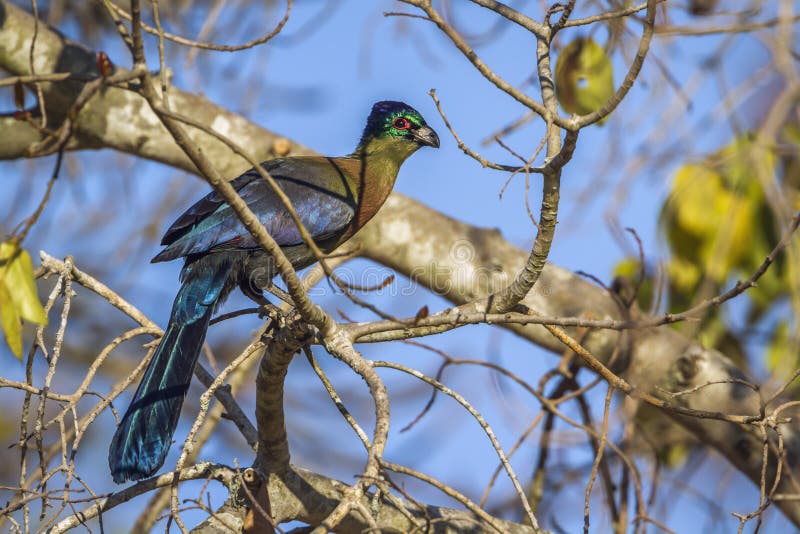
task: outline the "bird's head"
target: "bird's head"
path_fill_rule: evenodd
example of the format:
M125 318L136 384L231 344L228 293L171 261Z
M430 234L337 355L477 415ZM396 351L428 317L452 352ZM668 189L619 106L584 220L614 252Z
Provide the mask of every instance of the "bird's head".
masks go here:
M389 151L404 159L423 145L438 148L440 144L438 136L434 130L428 126L419 112L405 103L394 101L380 101L373 106L357 150L368 153Z

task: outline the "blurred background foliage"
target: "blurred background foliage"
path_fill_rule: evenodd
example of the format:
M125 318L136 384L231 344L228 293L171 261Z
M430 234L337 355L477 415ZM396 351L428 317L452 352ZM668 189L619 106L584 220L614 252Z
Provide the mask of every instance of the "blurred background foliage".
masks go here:
M659 225L669 250L664 276L658 277L651 265L645 270L648 274L638 294L638 305L645 310L666 309L674 313L679 313L717 295L737 282L750 278L765 261L785 229L785 221L775 216L775 212L792 214L800 209L800 191L798 181L800 149L796 118L789 117L775 146L759 146L754 135L746 133L698 161L684 162L673 175L671 188L659 214ZM718 308L708 311L701 321L678 324L673 327L689 335L698 336L705 346L716 348L733 358L739 366L746 363L745 347L750 336L771 332L763 358L767 369L785 378L799 365L796 341L790 345L789 331L796 328L787 317L774 318L789 304L796 308L798 273L796 252L779 256L754 287L747 291L743 329L726 320L724 311ZM615 273L635 280L641 268L638 258L630 257L619 261ZM777 185L772 204L767 194Z

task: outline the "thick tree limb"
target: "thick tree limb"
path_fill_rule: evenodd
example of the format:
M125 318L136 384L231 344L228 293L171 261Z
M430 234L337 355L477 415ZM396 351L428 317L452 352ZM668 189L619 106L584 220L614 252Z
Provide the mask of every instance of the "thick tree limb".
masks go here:
M295 519L312 524L318 524L332 512L344 495L349 486L342 482L294 466L286 475L271 475L268 486L273 515L277 522ZM391 503L382 498L376 508L372 493L361 497L361 506L376 513L375 521L381 526L381 531L386 533L429 532L438 534L487 532L487 526L481 519L469 512L434 506L421 507L402 499L392 499ZM230 532L222 523L241 525L244 520L244 510L229 503L192 531L204 534ZM354 508L332 532L362 532L370 526ZM494 521L510 534L536 533L532 527L495 518Z

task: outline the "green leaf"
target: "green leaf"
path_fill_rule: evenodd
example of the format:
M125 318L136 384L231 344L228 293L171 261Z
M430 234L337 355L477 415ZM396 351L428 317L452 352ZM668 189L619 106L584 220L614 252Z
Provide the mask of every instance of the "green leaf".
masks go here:
M675 289L684 294L693 293L696 286L699 281L702 274L701 270L696 263L685 259L675 254L670 260L667 267L671 284Z
M768 368L773 372L779 372L781 377L789 376L791 370L796 368L797 361L791 350L790 343L790 330L787 321L779 321L772 333L766 353L766 361Z
M0 278L0 326L3 330L6 342L12 352L17 358L21 359L22 353L22 326L20 317L16 306L4 281Z
M641 265L638 258L632 257L626 257L615 265L613 272L614 277L625 277L633 283L639 283L637 298L637 302L640 308L645 310L649 309L653 301L654 293L653 281L652 276L645 271L644 276L644 280L638 280L642 273Z
M564 47L558 56L555 69L556 87L556 96L563 109L568 112L583 115L590 113L602 107L614 95L613 68L610 60L601 46L591 39L581 37L576 39Z
M669 468L675 469L685 464L685 463L689 456L689 447L684 443L674 443L676 444L671 444L665 452L663 460Z
M693 292L701 277L723 285L731 274L748 275L762 262L765 255L774 245L774 239L771 235L771 215L758 176L759 171L773 173L775 165L775 154L767 150L758 150L750 136L745 135L733 140L729 145L710 155L703 162L686 164L679 168L675 175L672 191L662 211L661 221L672 255L671 275L676 276L677 286L687 294Z
M4 281L7 290L19 316L28 321L41 325L47 324L47 317L41 304L35 282L31 258L25 250L20 250L15 244L8 242L0 243L0 281Z

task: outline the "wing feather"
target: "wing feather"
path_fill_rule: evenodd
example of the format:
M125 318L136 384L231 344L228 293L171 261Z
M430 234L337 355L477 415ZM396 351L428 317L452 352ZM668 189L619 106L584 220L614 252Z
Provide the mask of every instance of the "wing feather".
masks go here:
M324 241L342 234L353 219L356 209L356 195L352 188L346 171L332 158L307 157L275 159L262 164L283 190L290 200L295 211L315 241ZM164 236L161 243L166 247L152 261L165 261L222 247L235 248L256 248L257 244L233 211L217 192L212 192L192 206L173 223ZM234 180L231 184L280 246L290 246L302 243L301 235L289 212L267 182L256 172L251 170Z

